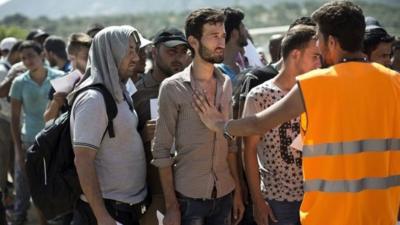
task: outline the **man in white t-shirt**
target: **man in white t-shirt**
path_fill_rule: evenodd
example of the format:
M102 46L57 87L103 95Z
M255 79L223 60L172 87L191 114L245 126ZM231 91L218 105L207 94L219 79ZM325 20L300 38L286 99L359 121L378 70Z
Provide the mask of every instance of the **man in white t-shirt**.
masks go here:
M273 221L279 225L288 224L293 225L300 224L299 210L303 194L303 189L301 165L301 153L297 151L291 151L290 146L300 131L299 118L297 118L280 125L261 136L256 135L245 137L245 158L246 172L250 191L253 203L254 218L258 225L268 224L268 221ZM289 30L282 40L282 50L283 64L277 76L252 89L247 96L243 114L243 116L248 116L253 115L267 108L285 96L296 83L296 76L320 67L320 55L316 43L314 26L297 25Z

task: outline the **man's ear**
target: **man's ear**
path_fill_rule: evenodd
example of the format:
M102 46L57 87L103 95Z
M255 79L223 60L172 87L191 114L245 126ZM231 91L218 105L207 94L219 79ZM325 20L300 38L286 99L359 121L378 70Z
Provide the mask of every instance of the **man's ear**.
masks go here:
M40 54L40 58L41 56L42 60L46 60L47 58L46 59L46 54L43 50ZM48 52L49 57L52 55L50 54L54 54L52 52Z
M238 29L233 29L231 32L230 36L230 40L233 39L237 40L239 37L240 33Z
M197 51L199 45L199 41L193 36L192 35L188 37L188 42L191 48Z
M153 59L157 58L158 52L158 47L154 46L151 48L152 59L153 57Z
M336 38L331 35L329 35L328 38L328 46L330 50L333 50L337 48L338 47L340 47L340 45L337 39L338 38Z
M293 59L294 60L298 60L301 56L301 51L298 49L294 49L289 53L289 57Z

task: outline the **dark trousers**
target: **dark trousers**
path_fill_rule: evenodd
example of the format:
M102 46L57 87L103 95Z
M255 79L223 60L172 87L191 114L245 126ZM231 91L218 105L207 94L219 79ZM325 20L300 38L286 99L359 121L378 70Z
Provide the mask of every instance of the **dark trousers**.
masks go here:
M141 203L130 206L129 204L122 203L111 200L105 199L104 201L106 209L113 219L114 219L118 222L124 225L139 225L139 220L141 216L144 212L142 212L142 205ZM93 213L89 204L79 199L75 208L73 221L72 225L97 225L97 221Z
M0 225L7 225L6 217L5 208L3 202L3 195L1 191L0 192Z
M270 224L277 225L300 225L300 216L299 214L301 203L300 201L295 201L291 202L285 201L267 200L267 201L271 208L275 216L275 218L279 221L276 223L272 223L274 222L270 221Z
M181 224L184 225L231 225L231 213L233 205L233 201L232 194L227 195L219 198L213 199L195 199L183 196L182 194L177 195L180 206L181 214Z

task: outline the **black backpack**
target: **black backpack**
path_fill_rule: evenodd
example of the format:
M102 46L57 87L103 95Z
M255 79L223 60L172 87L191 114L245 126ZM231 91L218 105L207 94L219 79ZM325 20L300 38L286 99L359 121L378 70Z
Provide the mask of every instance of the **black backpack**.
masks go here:
M260 68L256 68L249 71L244 71L245 75L242 79L240 86L233 94L233 107L236 112L234 118L241 118L244 105L246 97L250 91L250 90L259 85L273 78L278 74L278 70L271 64L269 64Z
M74 154L71 141L70 126L70 118L71 106L68 111L58 117L54 123L45 128L36 136L34 144L29 147L27 154L26 169L32 198L34 203L42 212L47 220L52 219L66 214L72 212L74 205L82 192L74 163ZM108 124L107 129L104 134L108 131L110 138L115 137L112 121L117 114L117 106L112 96L103 85L94 85L83 88L77 95L89 89L99 91L104 97L108 119Z

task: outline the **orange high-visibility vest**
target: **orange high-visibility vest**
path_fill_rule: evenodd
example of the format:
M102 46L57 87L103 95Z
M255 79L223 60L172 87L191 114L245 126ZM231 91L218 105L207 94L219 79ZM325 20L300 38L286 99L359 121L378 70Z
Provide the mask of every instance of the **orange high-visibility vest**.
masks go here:
M305 112L302 116L301 124L303 131L304 146L303 151L304 197L300 212L302 225L394 225L397 220L397 215L400 205L400 75L395 72L375 63L348 62L338 64L329 68L312 71L298 78L299 86L304 100Z

